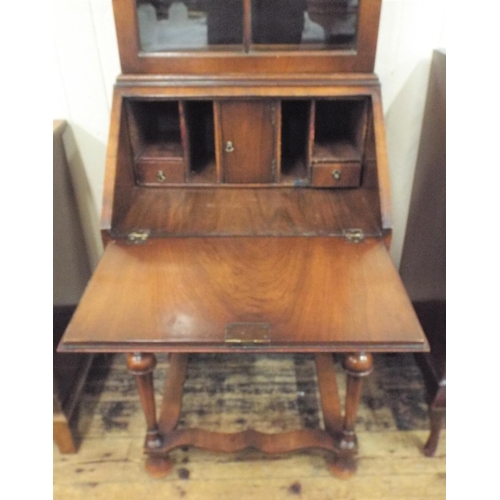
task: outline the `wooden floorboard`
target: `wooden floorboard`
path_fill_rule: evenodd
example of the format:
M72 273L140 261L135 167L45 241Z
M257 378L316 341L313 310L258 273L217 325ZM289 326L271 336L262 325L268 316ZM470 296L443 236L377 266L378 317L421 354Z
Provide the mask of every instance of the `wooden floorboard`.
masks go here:
M360 454L358 472L352 479L344 480L333 478L325 465L325 452L315 451L273 456L250 450L234 454L216 454L190 448L176 450L170 454L175 464L170 476L159 480L151 479L144 470L142 447L144 436L144 421L133 382L126 372L123 355L111 359L97 356L81 400L77 425L82 442L77 455L61 455L54 445L54 499L183 499L223 500L230 499L281 499L304 498L313 500L356 499L444 499L446 480L446 431L443 431L436 457L427 459L421 452L428 434L428 423L422 379L412 357L404 355L378 356L375 360L376 369L364 391L358 418ZM322 425L319 395L317 391L313 357L307 356L200 355L190 358L181 423L232 432L250 427L266 432L277 432L302 426L311 427ZM155 376L156 391L159 404L164 382L168 373L168 360L160 356ZM339 378L339 392L346 391L343 376ZM339 357L334 368L342 375Z

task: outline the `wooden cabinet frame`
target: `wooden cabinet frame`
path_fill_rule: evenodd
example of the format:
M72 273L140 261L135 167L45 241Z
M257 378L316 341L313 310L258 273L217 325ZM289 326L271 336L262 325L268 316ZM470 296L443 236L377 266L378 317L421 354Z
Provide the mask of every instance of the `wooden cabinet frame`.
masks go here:
M245 73L280 74L302 73L306 74L331 73L368 73L373 72L378 33L381 0L360 0L356 50L316 51L303 50L297 51L270 51L254 50L249 52L219 51L187 51L147 53L140 51L138 29L135 0L113 0L116 27L121 65L123 73L130 74L197 75L227 73L241 74ZM135 38L129 35L136 34Z
M201 100L206 99L224 100L253 99L264 99L260 86L261 80L249 80L240 83L233 80L219 81L217 86L213 86L209 80L197 81L190 85L183 81L183 85L171 79L168 85L156 85L156 79L133 78L127 79L121 78L115 88L108 148L102 217L102 229L107 238L120 225L132 199L132 194L136 188L126 129L122 124L127 121L123 104L128 99L172 99L176 100L191 99ZM371 111L369 121L373 130L373 151L366 151L364 178L362 184L364 190L375 195L372 209L376 218L379 233L389 238L392 225L389 195L390 191L382 107L378 79L368 77L355 85L351 83L348 87L343 79L331 79L319 80L306 86L303 81L283 80L280 86L276 86L267 81L265 99L278 101L282 98L307 99L335 98L340 97L356 98L363 97L368 99ZM265 190L284 187L279 183L254 185ZM220 154L222 145L218 143L220 135L216 119L216 155ZM235 188L239 186L220 183L218 189ZM223 174L219 171L217 175L218 181L222 179ZM249 188L253 185L243 184L239 188ZM222 161L218 157L216 165L221 166Z

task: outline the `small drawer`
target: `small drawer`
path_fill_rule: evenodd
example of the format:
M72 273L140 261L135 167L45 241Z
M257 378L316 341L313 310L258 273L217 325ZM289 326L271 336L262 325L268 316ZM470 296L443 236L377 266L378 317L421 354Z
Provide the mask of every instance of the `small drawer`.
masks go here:
M137 184L148 186L158 186L175 183L181 184L185 182L185 170L184 161L181 159L177 160L169 159L167 160L148 161L142 160L138 160L135 165Z
M312 165L312 187L326 187L330 188L335 187L341 188L348 187L358 187L360 183L361 166L360 162L343 162L339 163L318 163Z

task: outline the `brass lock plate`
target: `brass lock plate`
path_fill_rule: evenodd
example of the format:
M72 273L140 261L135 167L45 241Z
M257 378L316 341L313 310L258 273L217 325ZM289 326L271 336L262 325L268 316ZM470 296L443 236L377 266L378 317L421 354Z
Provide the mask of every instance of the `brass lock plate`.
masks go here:
M228 323L226 327L225 336L225 342L228 343L238 345L247 345L245 346L260 344L270 344L270 323L248 322L240 322L238 323Z

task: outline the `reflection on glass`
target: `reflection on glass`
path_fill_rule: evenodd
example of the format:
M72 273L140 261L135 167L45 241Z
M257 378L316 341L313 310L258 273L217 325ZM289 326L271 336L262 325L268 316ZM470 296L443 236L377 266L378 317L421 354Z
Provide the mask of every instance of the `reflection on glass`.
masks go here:
M356 41L358 6L359 0L252 0L252 42L257 44L278 45L298 45L302 44L328 46L328 48L354 48Z
M243 42L243 0L136 0L141 50L147 52L199 49L220 45L242 46ZM251 44L266 45L293 45L304 48L355 48L356 38L359 0L251 0Z
M137 0L137 15L139 30L141 50L145 52L151 52L175 50L201 49L211 45L241 45L243 34L243 7L242 0Z

